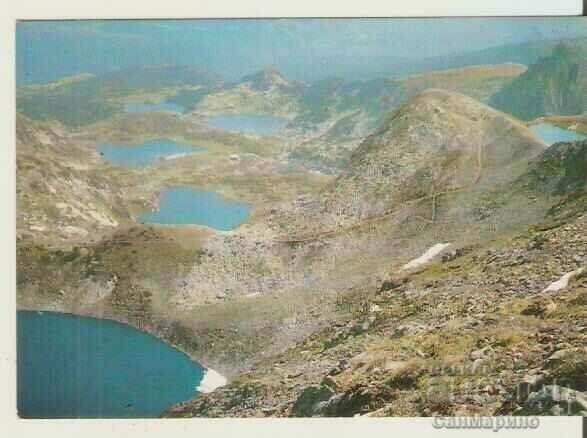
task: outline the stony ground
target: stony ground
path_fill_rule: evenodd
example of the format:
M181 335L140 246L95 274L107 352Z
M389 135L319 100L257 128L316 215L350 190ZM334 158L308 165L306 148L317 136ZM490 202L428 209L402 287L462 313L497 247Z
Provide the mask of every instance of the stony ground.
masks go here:
M160 337L191 355L194 359L229 376L250 365L250 359L275 346L289 345L290 339L298 339L321 323L301 316L293 323L286 322L303 309L319 306L319 298L300 295L285 300L270 296L254 296L263 282L264 290L272 288L272 280L257 282L263 269L256 223L270 205L286 201L323 185L329 178L279 161L279 145L273 142L207 130L193 120L183 120L163 114L140 114L120 117L73 132L55 123L35 122L20 116L18 121L17 224L18 308L76 313L125 322ZM156 207L157 197L162 188L174 185L193 186L215 191L228 198L248 202L252 207L251 215L241 231L219 232L203 227L148 226L136 223L138 214ZM140 169L121 168L105 164L95 151L95 144L101 142L135 142L163 136L195 144L205 140L208 151ZM239 288L238 296L231 296L239 283L235 269L251 278L251 290ZM202 295L194 294L208 277L213 284ZM231 280L234 287L225 292ZM205 272L207 276L196 276L199 271ZM215 287L224 280L226 286Z
M568 287L557 291L545 291L549 284L567 273L587 266L587 217L583 210L563 222L553 219L524 233L501 239L483 247L463 248L446 253L442 259L419 272L408 274L393 273L377 287L341 293L335 304L339 319L283 353L265 358L224 388L171 408L165 415L176 417L207 416L397 416L468 415L587 414L586 392L587 388L587 278L585 271L572 279Z
M118 118L77 133L62 133L36 125L20 132L21 150L17 186L19 191L18 308L69 312L119 320L155 334L230 378L229 386L169 409L168 416L454 415L468 413L585 413L585 276L577 271L566 289L543 292L551 282L586 265L585 166L587 144L561 147L540 161L519 181L509 174L507 190L495 181L503 160L492 164L474 145L481 143L492 149L495 142L483 134L496 128L480 116L459 141L468 152L461 166L468 191L431 201L427 193L415 193L415 204L398 204L398 215L357 228L342 227L335 233L304 241L286 240L308 230L328 231L322 213L328 213L338 226L339 218L302 193L317 193L331 178L291 166L280 159L282 150L274 143L202 131L197 121L145 115ZM226 234L201 227L158 227L132 223L136 212L151 205L161 187L178 184L205 187L255 204L249 222ZM133 172L102 165L97 157L83 158L99 138L119 141L166 136L196 143L209 135L208 152ZM438 139L438 148L453 144L453 127L469 123L469 119L447 113L435 97L431 111L444 130L427 128L424 111L414 130L411 119L405 123L407 172L412 172L412 147L430 147L430 135ZM444 258L415 273L398 272L401 265L433 244L447 240L453 245ZM370 160L382 170L363 175L371 194L387 199L390 191L374 177L387 175L399 157L389 154L384 143L375 146L385 152ZM424 179L404 178L406 194L422 189L421 181L445 181L437 161L417 160ZM109 204L125 206L109 226L91 213L98 204L104 214ZM535 146L517 123L497 146L509 154L513 131ZM87 199L81 216L70 206L81 196L70 189L74 181ZM341 199L355 194L354 183L344 192L336 181L329 186ZM384 212L395 203L378 206L359 198L366 208ZM555 392L553 383L563 379L571 389ZM44 153L47 157L44 174L34 165ZM350 214L352 226L363 223L361 214ZM85 230L84 236L68 233L69 225ZM77 154L67 163L60 163L62 154ZM293 216L299 217L298 229L290 230ZM136 199L135 206L110 201ZM560 201L542 221L543 215L556 199ZM516 174L528 170L526 157ZM516 398L520 390L529 397ZM500 115L492 120L502 126ZM383 190L371 190L376 182Z

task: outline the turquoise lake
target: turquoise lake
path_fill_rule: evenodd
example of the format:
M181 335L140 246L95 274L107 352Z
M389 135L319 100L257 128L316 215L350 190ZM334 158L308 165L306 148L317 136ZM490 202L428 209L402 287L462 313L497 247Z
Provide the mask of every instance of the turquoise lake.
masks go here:
M172 404L191 398L203 377L204 369L181 352L152 336L120 323L59 313L19 311L17 315L17 372L18 414L24 418L125 418L156 417Z
M214 192L208 192L186 187L176 187L164 190L160 197L159 210L155 212L144 213L138 220L143 223L187 225L185 224L198 224L225 231L235 228L248 218L250 208L247 204L225 200Z
M553 125L541 123L528 127L533 133L548 145L551 145L557 142L561 142L578 141L587 138L587 136L568 130L557 127Z
M157 161L177 155L182 155L205 151L206 147L195 146L187 144L179 143L169 139L162 138L148 141L136 144L102 144L98 145L97 150L104 158L109 163L122 166L137 167L144 167Z
M124 105L124 112L129 113L152 112L165 112L181 114L184 112L184 108L177 104L161 102L163 103L153 103L131 102L126 102Z
M261 115L250 115L236 114L234 115L221 115L208 118L208 124L215 128L261 136L267 136L274 135L288 123L287 119L280 117Z

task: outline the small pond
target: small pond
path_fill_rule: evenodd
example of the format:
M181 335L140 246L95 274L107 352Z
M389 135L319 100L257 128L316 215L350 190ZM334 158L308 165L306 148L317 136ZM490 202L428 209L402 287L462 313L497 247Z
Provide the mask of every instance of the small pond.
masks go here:
M553 125L542 123L533 125L528 128L538 137L548 145L551 145L557 142L563 142L578 141L587 138L587 136L570 130L563 129Z
M97 149L107 162L114 165L134 167L144 167L160 160L168 160L175 157L206 151L206 147L195 146L188 144L179 143L169 139L163 138L135 144L100 144Z
M214 192L209 192L187 187L173 187L165 190L161 193L158 211L145 213L140 217L139 221L144 223L185 225L190 224L204 225L219 230L227 231L235 228L248 218L250 207L244 203L226 200Z

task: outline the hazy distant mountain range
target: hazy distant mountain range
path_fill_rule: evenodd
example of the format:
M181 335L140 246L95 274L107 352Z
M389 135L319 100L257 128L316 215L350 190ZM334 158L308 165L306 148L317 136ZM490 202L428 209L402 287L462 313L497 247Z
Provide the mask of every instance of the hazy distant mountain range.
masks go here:
M50 84L21 87L18 92L17 102L19 111L35 119L54 117L71 126L94 122L110 116L122 110L121 102L127 99L139 99L159 101L163 100L181 105L189 111L200 105L204 112L217 112L221 110L232 112L242 111L283 114L291 118L298 116L318 122L327 118L330 111L361 108L371 114L380 113L378 107L383 99L390 94L406 74L426 73L435 70L460 68L480 64L499 64L510 63L531 65L550 54L558 42L549 41L499 47L466 54L425 59L419 61L395 59L393 66L382 68L379 79L359 81L340 78L326 79L307 84L289 80L273 68L243 77L240 81L230 82L202 67L184 66L165 66L143 67L97 75L82 75ZM587 44L587 39L569 40L565 44L578 54L555 54L551 63L571 62L569 58L580 56ZM507 110L508 88L491 101L498 107ZM564 98L565 114L577 109L577 103L570 98ZM537 69L545 69L545 65L539 65L519 80L524 81L535 80ZM541 114L541 105L532 104L533 116L548 114L548 108ZM565 93L572 94L583 90L568 89ZM523 92L516 87L517 93Z

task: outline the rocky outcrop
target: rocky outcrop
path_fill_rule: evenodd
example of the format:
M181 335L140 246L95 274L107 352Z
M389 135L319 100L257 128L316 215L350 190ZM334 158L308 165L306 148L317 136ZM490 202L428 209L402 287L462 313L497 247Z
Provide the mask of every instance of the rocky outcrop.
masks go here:
M234 113L257 114L265 114L276 115L291 118L299 111L299 92L302 85L288 80L275 69L268 68L260 72L243 77L238 83L228 85L218 90L214 90L200 98L194 109L199 114L208 115Z
M19 114L17 118L17 155L16 159L17 171L17 239L35 239L36 243L45 242L57 243L83 241L99 238L101 232L108 232L120 224L130 220L129 207L133 202L127 202L122 190L102 175L96 169L99 158L88 144L84 144L72 138L70 133L60 125L33 121Z
M561 115L573 115L581 113L587 109L587 97L585 93L587 85L587 67L583 50L561 43L554 48L551 55L540 59L515 80L493 95L489 102L492 106L524 120L530 120L540 116Z

